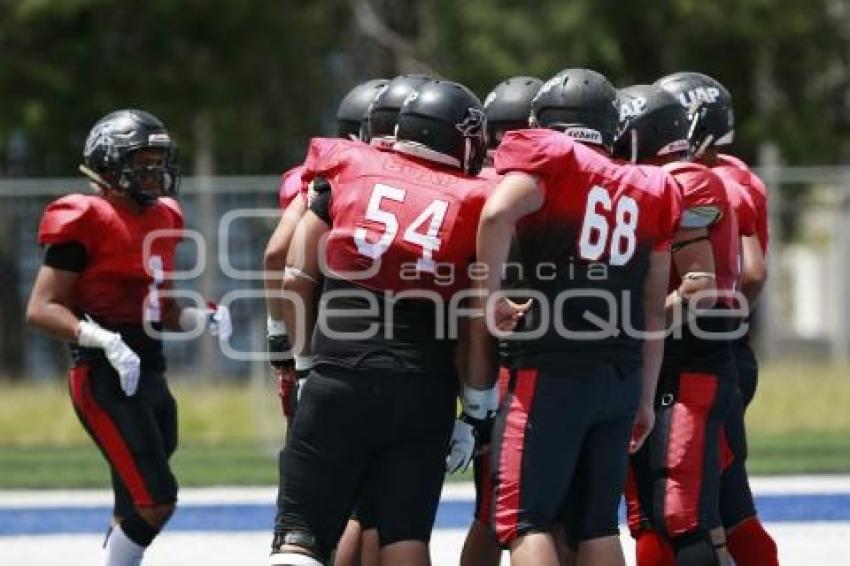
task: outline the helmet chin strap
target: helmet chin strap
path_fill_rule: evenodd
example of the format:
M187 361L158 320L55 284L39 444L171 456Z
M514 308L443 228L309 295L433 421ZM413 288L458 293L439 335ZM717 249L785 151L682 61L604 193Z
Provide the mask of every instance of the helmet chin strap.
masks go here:
M105 190L111 190L112 188L109 183L105 180L97 173L86 166L82 164L78 165L78 170L82 173L94 183L100 187Z

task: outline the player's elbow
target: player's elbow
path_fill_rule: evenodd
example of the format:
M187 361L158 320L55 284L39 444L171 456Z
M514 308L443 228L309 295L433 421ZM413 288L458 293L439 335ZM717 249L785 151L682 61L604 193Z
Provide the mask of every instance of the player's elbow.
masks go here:
M479 233L482 233L489 237L499 234L500 232L513 230L513 219L509 210L497 206L489 207L485 206L482 212L479 222Z
M760 265L749 265L743 272L741 281L742 287L756 289L760 290L765 284L767 280L768 274L765 266L762 264Z
M25 319L27 326L35 328L42 328L44 317L43 315L44 311L44 304L36 299L35 297L31 297L27 305L25 315Z
M264 252L263 261L264 269L267 271L282 271L285 267L285 265L287 250L278 246L269 245Z

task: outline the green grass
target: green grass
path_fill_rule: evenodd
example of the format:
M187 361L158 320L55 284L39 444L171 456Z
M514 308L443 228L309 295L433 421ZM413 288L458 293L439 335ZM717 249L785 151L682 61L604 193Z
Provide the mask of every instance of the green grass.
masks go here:
M784 364L764 368L756 398L747 415L750 447L749 470L757 474L850 472L850 371L843 367ZM180 447L172 462L180 483L185 486L271 484L277 479L276 452L282 441L284 431L278 405L270 381L260 381L244 386L182 382L173 388L180 408ZM107 466L78 424L63 384L0 386L0 488L104 487L108 481ZM451 479L470 479L469 472Z

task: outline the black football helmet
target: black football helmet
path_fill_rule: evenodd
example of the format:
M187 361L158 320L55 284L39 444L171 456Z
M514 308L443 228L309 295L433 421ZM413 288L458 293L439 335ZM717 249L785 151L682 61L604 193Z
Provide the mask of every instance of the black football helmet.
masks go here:
M429 76L418 74L404 74L396 77L389 81L384 88L377 95L368 109L366 117L368 124L364 141L370 142L374 139L387 138L392 141L394 137L400 109L407 98L424 84L432 80Z
M578 141L604 146L607 150L611 148L617 131L618 115L616 101L617 95L616 90L606 77L599 73L588 69L576 68L563 70L542 85L532 101L530 125L563 131L568 135Z
M698 72L678 72L661 78L653 83L675 96L688 113L690 122L688 139L691 145L691 153L698 158L708 147L732 144L734 137L734 117L731 94L723 85L711 77Z
M459 168L469 175L476 175L480 172L486 152L486 135L487 121L482 104L475 94L463 85L449 81L435 80L425 84L408 96L399 113L394 150L398 152Z
M674 96L659 87L651 85L636 85L619 90L618 94L619 114L619 129L612 153L618 158L638 162L654 157L672 155L686 157L689 147L687 137L689 125L687 113Z
M510 77L496 86L485 99L484 106L488 128L488 145L491 150L497 148L505 132L528 127L532 100L537 93L543 83L539 78L525 76Z
M179 186L180 176L176 147L163 123L150 113L135 109L126 109L112 112L96 122L87 136L83 154L85 167L95 174L92 179L106 189L124 192L141 205L150 204L160 196L176 194ZM164 153L163 165L133 168L132 156L136 151L149 148L163 149ZM147 181L152 174L158 178L160 190L152 191L144 188L143 178Z
M387 84L389 80L383 79L373 79L359 84L352 88L340 102L337 112L337 137L347 139L364 139L363 122L369 108L376 97Z

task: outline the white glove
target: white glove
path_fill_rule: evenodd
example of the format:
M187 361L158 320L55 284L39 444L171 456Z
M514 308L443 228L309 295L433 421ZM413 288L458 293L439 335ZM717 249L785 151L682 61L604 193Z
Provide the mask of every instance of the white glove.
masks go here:
M220 341L225 341L229 340L233 333L231 315L228 307L223 305L218 305L210 302L208 307L211 312L208 328L212 336L218 336Z
M462 413L456 420L449 448L449 453L446 459L446 468L449 473L466 470L476 452L476 448L480 448L489 444L492 425L498 406L498 390L496 385L485 390L479 390L464 386L462 397Z
M475 439L473 431L473 426L460 418L457 418L455 422L448 454L446 458L446 471L452 474L459 471L463 472L467 470L473 457L475 448Z
M188 307L184 307L181 311L179 320L180 326L184 332L198 332L201 327L208 329L211 335L218 336L220 341L227 341L232 335L232 325L230 313L228 307L210 302L206 308Z
M78 342L80 346L102 349L107 359L118 374L121 387L127 396L133 396L137 390L140 373L140 358L123 340L119 334L104 329L94 322L86 321L80 321L78 329Z

